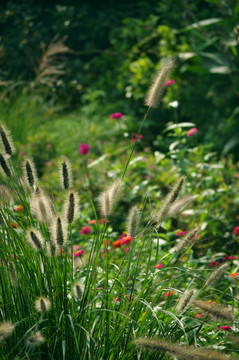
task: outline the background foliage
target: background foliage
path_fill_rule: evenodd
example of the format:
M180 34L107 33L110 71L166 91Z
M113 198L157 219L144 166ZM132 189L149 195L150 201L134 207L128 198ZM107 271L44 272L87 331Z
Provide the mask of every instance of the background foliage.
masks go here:
M237 1L214 0L180 1L165 0L158 2L152 1L100 1L78 2L74 1L61 2L7 1L0 8L1 45L0 50L1 82L3 94L2 99L12 103L24 90L28 103L34 101L32 95L37 94L38 102L47 101L51 109L61 111L78 109L97 100L101 108L95 106L94 110L98 115L99 122L106 108L119 108L124 113L132 116L132 129L138 122L138 117L144 112L143 99L153 74L160 66L164 58L177 57L177 66L173 76L175 84L168 89L164 105L152 116L145 129L145 134L149 143L153 142L155 132L159 134L170 117L179 122L193 121L200 130L199 137L203 143L210 143L214 149L225 154L230 152L237 156L239 139L237 135L238 127L238 28L239 6ZM54 60L54 67L47 75L42 74L41 69L44 55L51 44L63 39L69 51L57 54ZM177 109L169 108L165 104L176 99L179 104Z

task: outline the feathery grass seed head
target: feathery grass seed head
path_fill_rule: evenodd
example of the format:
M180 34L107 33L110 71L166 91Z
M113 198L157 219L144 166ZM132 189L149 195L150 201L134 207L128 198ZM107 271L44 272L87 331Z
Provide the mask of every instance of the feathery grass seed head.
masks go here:
M169 209L168 214L169 217L178 215L181 211L185 209L185 207L191 203L194 200L195 196L188 195L181 198L182 199L177 199L172 205Z
M37 218L40 222L44 222L51 223L54 215L53 212L53 205L51 201L42 191L38 191L36 194L36 192L32 194L31 201L30 200L31 210L32 212Z
M6 154L13 155L15 151L15 146L14 146L10 132L6 127L7 126L3 125L0 121L0 138Z
M44 344L45 340L43 336L40 332L35 332L37 333L32 334L28 337L26 341L27 345L31 347L35 347L40 346L43 342Z
M228 266L226 263L222 265L217 269L213 272L212 273L207 280L205 284L205 288L206 287L210 285L220 278L221 277Z
M32 228L27 231L27 238L29 243L33 249L37 250L41 250L44 246L44 239L42 235L39 230Z
M189 306L195 294L195 290L193 290L185 292L179 300L176 308L176 312L180 314Z
M25 180L29 187L34 188L34 184L35 185L37 180L37 176L35 167L34 163L30 158L26 158L23 163L23 168L24 176Z
M102 215L107 218L112 214L113 209L117 202L118 202L123 185L122 179L118 179L113 182L113 183L108 189L101 193L99 199L101 210Z
M84 292L85 289L83 284L79 283L78 283L74 285L73 288L73 293L75 298L78 299L82 299Z
M209 349L204 349L196 348L192 346L184 346L186 345L181 346L175 343L165 341L158 339L139 338L134 340L134 344L138 347L147 350L155 352L159 352L160 351L174 356L181 360L232 360L232 358L225 355L220 351L213 350Z
M233 321L234 318L232 312L230 308L224 307L220 305L213 305L213 307L210 303L201 301L193 301L193 304L205 312L205 313L213 318L221 320L232 321Z
M183 253L187 248L193 244L197 235L199 234L200 230L201 229L197 228L189 232L183 237L175 247L175 251L179 253Z
M68 193L65 201L63 207L63 212L65 220L68 224L71 224L74 220L79 211L79 205L78 194L72 191L68 191L70 192Z
M140 216L140 212L137 206L133 206L130 211L127 220L127 234L128 234L134 237L136 233L139 224Z
M0 341L5 338L11 335L14 330L14 325L9 321L4 321L0 323Z
M177 199L182 188L186 177L184 176L183 175L172 189L168 195L164 204L161 210L157 216L156 217L156 221L159 223L165 220L166 220L170 213L170 210L173 205Z
M35 301L35 306L37 311L40 313L42 313L50 310L51 306L50 300L46 298L40 297Z
M164 83L168 80L172 70L174 66L174 61L169 59L166 63L160 70L153 81L151 85L145 98L145 105L146 105L150 107L155 108L159 105L164 89Z
M60 168L60 179L61 185L63 190L71 188L73 180L72 179L72 169L70 164L68 160L65 160L61 163Z
M51 230L52 234L52 240L53 244L55 244L61 247L62 246L64 245L67 239L66 224L64 220L59 216L56 216L53 221Z
M12 174L10 169L4 156L1 152L0 155L0 160L1 170L2 174L8 176L6 177L11 177Z

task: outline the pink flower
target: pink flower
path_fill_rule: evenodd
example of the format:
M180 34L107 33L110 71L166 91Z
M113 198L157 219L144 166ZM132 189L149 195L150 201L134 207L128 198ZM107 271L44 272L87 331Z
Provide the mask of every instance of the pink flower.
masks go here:
M120 244L121 246L124 245L129 245L133 238L132 236L128 235L125 235L121 236L120 240Z
M172 296L174 293L174 291L170 292L167 292L163 295L166 296Z
M82 249L83 250L77 250L74 254L73 256L75 257L79 257L81 255L86 251Z
M186 231L182 230L178 231L175 235L177 236L181 236L186 234Z
M156 269L161 269L163 266L163 264L159 263L161 264L156 265L155 268Z
M110 115L111 119L119 119L124 115L120 112L116 113L114 113Z
M89 145L87 144L81 144L79 148L79 152L83 155L87 155L90 149Z
M238 173L236 174L235 174L234 178L239 178L239 173Z
M170 80L166 81L163 85L163 87L166 87L175 83L175 80Z
M129 252L130 248L131 247L126 247L124 250L125 253Z
M192 136L198 132L197 128L193 128L189 130L186 135L188 137Z
M231 330L231 326L221 326L220 329L221 330L227 331Z
M119 302L119 297L116 297L115 300L115 302Z
M143 135L141 134L138 135L138 139L137 136L137 134L135 133L132 134L131 143L134 143L136 140L136 138L138 142L139 141L143 138Z
M239 235L239 226L235 226L237 227L234 227L233 232L234 235Z
M80 234L85 235L87 235L91 230L91 228L87 226L83 226L80 231Z

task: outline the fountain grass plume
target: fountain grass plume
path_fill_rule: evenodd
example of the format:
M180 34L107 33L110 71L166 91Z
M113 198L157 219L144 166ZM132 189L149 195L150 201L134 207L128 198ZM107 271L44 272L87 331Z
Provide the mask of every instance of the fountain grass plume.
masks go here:
M35 347L39 346L45 342L45 340L42 334L40 333L42 332L38 332L31 334L26 340L26 344L30 347Z
M6 154L10 155L10 156L14 154L15 152L15 147L12 139L11 134L8 128L1 122L0 123L0 139L1 141Z
M15 327L14 326L11 322L12 321L4 321L0 323L0 341L5 338L9 336L13 333Z
M74 220L76 216L79 212L79 202L78 195L77 193L73 191L69 191L66 197L65 201L63 205L63 215L65 220L67 224L71 224Z
M43 297L39 297L35 302L35 306L37 311L40 313L42 313L50 310L51 308L51 304L49 299Z
M175 202L176 201L183 186L186 176L182 176L173 188L167 197L166 201L158 215L156 215L156 219L157 223L161 223L163 221L168 217L170 210L171 207Z
M220 351L213 350L209 349L204 349L196 348L192 346L179 345L168 341L164 341L160 339L139 338L134 340L134 345L139 348L150 351L155 352L160 352L175 356L177 359L184 360L231 360L232 358L227 356Z
M1 173L6 176L9 177L13 176L12 175L11 171L3 154L1 153L0 152L0 157Z
M64 245L66 243L67 239L66 223L64 219L59 216L56 216L53 220L51 228L52 239L52 243L57 245L60 247Z
M36 250L41 250L44 246L44 242L45 242L43 237L39 230L38 230L34 228L30 228L27 232L27 239L32 248Z
M160 70L153 81L151 85L145 98L145 105L146 105L151 108L155 108L159 105L163 92L165 88L163 85L168 80L174 66L175 61L173 60L168 60L166 63Z
M168 214L169 217L172 217L178 215L181 211L185 209L185 207L191 203L194 199L196 197L189 195L182 197L181 199L177 199L172 205L169 209Z
M120 196L123 185L122 179L118 179L113 182L113 183L108 189L104 191L100 194L99 198L101 213L104 217L108 218L112 213L114 207L118 201Z
M215 319L223 320L228 321L233 321L234 317L233 318L232 310L226 307L224 307L220 305L213 305L213 307L210 303L201 301L195 301L197 300L193 301L193 304L203 311L205 313L211 317Z
M62 189L65 190L70 189L73 183L72 172L72 168L70 162L67 160L65 160L61 162L60 167L60 180Z
M191 231L183 237L175 247L175 252L177 252L181 254L186 251L188 247L189 247L193 244L195 240L197 235L200 233L200 229L198 228L195 229Z
M219 280L225 271L228 267L228 264L224 263L226 264L222 264L219 268L212 272L212 273L207 280L205 284L205 288L213 283L217 280Z
M54 215L53 209L53 205L51 201L47 195L43 193L43 191L40 190L33 192L30 203L32 212L40 222L44 222L51 223L53 219Z
M196 291L194 290L189 290L191 291L186 291L181 297L178 302L177 306L176 307L176 312L180 314L187 309L190 304L192 300L195 295Z
M83 284L79 283L76 283L73 287L73 293L75 298L78 299L82 299L84 292L85 288Z
M140 218L140 211L136 205L131 208L127 218L127 234L132 236L134 237L136 233L139 224Z
M35 166L33 160L29 158L25 158L23 162L23 170L25 182L27 183L30 188L34 188L36 184L37 180L37 176Z

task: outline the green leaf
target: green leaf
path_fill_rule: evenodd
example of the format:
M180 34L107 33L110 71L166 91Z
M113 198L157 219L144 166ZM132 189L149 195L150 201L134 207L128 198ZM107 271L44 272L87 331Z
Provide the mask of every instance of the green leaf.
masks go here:
M165 129L165 132L176 128L192 127L196 126L194 125L196 124L188 122L185 122L181 123L173 124L169 126Z
M203 20L202 20L194 23L184 28L183 30L187 30L198 29L198 28L207 26L218 23L224 21L222 18L212 18L210 19L211 18Z
M234 136L225 144L223 149L222 152L223 155L227 154L229 151L239 144L239 136L237 135Z

